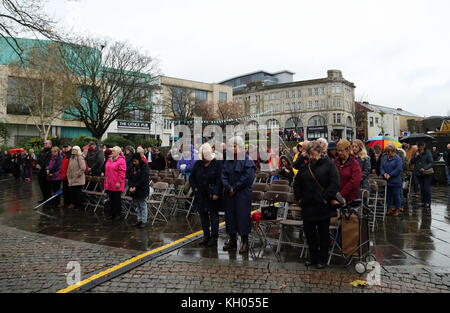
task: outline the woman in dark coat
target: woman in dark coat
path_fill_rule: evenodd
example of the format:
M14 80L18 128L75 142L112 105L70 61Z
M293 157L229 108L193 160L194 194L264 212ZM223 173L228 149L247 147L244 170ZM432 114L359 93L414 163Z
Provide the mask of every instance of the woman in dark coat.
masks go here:
M293 168L292 165L287 157L283 155L280 159L281 163L280 164L280 168L278 171L278 176L282 179L288 180L290 185L292 183L294 176Z
M212 156L212 148L207 142L200 147L199 154L200 160L196 161L192 170L189 180L191 186L194 191L195 196L194 201L194 207L199 213L204 234L204 239L200 243L201 245L216 246L217 244L219 225L219 209L221 205L222 187L221 177L222 169L222 162L215 160Z
M299 201L301 207L305 234L309 249L309 259L305 262L305 266L316 265L318 269L326 267L330 242L329 227L331 217L336 216L336 211L331 208L339 203L336 200L336 195L340 188L339 176L335 164L330 159L325 157L322 153L322 146L317 142L310 142L307 148L307 152L309 159L307 163L302 164L294 180L294 192L296 200Z
M223 248L224 251L236 249L237 245L236 233L239 233L242 239L242 246L239 252L244 253L248 252L248 237L251 227L250 215L252 198L253 182L255 178L255 164L245 152L244 142L242 138L237 136L230 140L228 150L229 152L233 151L233 157L227 156L222 172L222 183L224 187L224 199L226 228L230 238Z
M135 153L132 157L133 168L131 170L128 183L130 188L129 187L130 194L137 203L137 223L133 226L140 228L146 227L148 211L147 210L147 203L146 201L149 195L149 167L147 163L142 159L140 153Z
M341 187L340 192L347 202L360 198L361 194L360 191L360 187L362 174L360 165L355 156L351 154L351 147L350 143L347 139L343 139L339 141L337 147L338 157L334 161L338 170L340 179L340 185Z
M155 152L152 156L151 169L154 170L162 171L163 170L166 168L166 161L164 157L162 155L159 148L155 148Z
M417 178L420 186L421 196L421 206L430 209L431 203L431 191L430 187L431 179L432 174L426 174L425 171L433 168L434 163L431 152L426 148L424 142L419 142L418 146L418 150L411 160L411 163L414 164L414 174Z
M380 169L382 158L382 150L381 148L377 143L372 150L371 148L369 155L370 157L371 166L371 170L372 174L375 174L380 175Z

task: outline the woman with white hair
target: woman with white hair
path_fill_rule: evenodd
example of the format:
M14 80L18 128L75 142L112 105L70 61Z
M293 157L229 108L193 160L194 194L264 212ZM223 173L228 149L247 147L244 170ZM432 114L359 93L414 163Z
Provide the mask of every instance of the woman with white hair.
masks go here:
M116 146L111 149L112 151L111 157L108 160L105 165L105 174L104 187L109 196L111 207L111 214L110 218L113 220L121 220L121 195L124 190L125 186L126 171L127 169L126 162L120 147Z
M79 146L74 146L72 149L68 167L67 170L67 177L70 193L70 200L74 203L69 203L68 208L73 209L80 210L82 205L83 194L82 193L82 188L85 184L85 177L86 163L82 155L81 150Z
M194 191L195 196L194 201L194 207L199 213L204 234L204 238L200 243L201 245L216 246L217 244L219 225L219 216L218 212L221 205L222 185L221 178L222 166L222 162L214 160L212 148L207 142L199 148L199 160L195 162L189 178L190 185Z
M244 142L241 137L233 137L229 142L227 159L224 163L223 167L221 180L224 187L224 198L226 229L230 237L228 241L223 248L224 251L237 249L237 242L236 233L239 233L242 239L242 246L239 252L244 253L248 252L248 237L251 227L250 217L251 209L253 183L255 176L255 164L245 152Z

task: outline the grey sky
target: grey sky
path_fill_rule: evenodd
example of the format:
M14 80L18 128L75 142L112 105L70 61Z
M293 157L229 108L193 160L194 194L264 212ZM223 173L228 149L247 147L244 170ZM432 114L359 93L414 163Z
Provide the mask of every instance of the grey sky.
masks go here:
M375 104L401 108L420 115L444 115L450 113L450 18L450 0L409 1L397 0L360 1L344 0L319 1L213 0L162 0L158 1L128 0L83 0L75 1L49 0L48 13L59 19L61 24L76 31L128 41L159 59L161 70L165 75L207 82L218 82L237 75L258 70L277 71L285 69L295 72L294 80L301 80L325 77L327 69L340 69L347 80L354 82L356 86L356 100L363 99Z

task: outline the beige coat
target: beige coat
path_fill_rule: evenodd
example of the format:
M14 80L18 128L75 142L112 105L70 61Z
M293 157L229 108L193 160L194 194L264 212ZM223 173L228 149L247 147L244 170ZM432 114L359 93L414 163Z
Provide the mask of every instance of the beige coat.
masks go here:
M69 164L67 172L67 177L70 188L72 186L84 186L85 184L85 172L86 166L85 161L81 156L77 155L72 155Z

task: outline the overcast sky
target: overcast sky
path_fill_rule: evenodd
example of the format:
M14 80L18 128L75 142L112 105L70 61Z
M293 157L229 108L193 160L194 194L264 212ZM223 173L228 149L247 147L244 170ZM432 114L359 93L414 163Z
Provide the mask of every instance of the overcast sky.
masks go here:
M326 77L327 69L341 69L344 78L356 84L356 100L362 99L371 103L404 109L419 115L444 115L450 113L450 0L413 1L392 0L365 1L338 0L322 1L279 0L275 1L257 0L163 0L156 1L141 0L48 0L48 13L58 19L60 24L77 32L127 41L160 60L161 71L164 75L206 82L218 82L234 76L258 70L277 71L286 69L295 72L294 81Z

